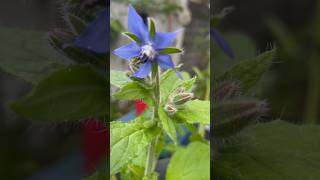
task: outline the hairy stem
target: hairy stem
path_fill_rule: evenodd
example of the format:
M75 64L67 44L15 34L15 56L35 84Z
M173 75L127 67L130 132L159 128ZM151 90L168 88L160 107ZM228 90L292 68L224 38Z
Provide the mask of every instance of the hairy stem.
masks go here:
M158 114L158 110L160 106L160 74L158 69L158 65L154 62L152 66L152 81L154 84L154 110L153 121L158 121L159 117ZM150 176L154 170L157 161L156 148L158 137L157 137L153 139L149 145L147 154L145 170L144 175L146 176Z

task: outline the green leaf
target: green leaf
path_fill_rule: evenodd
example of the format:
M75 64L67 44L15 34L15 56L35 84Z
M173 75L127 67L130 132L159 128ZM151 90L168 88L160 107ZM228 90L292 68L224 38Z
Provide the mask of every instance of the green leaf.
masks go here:
M173 47L168 47L166 48L160 49L159 52L161 54L167 54L182 53L183 51L181 49Z
M114 122L110 122L111 138L110 146L111 144L110 164L110 170L111 176L118 172L125 165L135 158L142 152L143 152L148 145L159 133L159 129L156 127L150 128L148 129L143 127L142 123L144 120L143 116L137 117L137 119L130 123Z
M176 121L181 121L186 122L191 124L196 123L206 124L210 124L210 103L209 101L193 100L182 105L178 108L178 112L174 115L174 118L178 120Z
M73 65L54 73L42 81L25 97L13 103L12 108L19 114L26 117L37 120L78 120L86 118L106 115L108 106L107 99L108 95L106 87L107 81L103 76L98 73L89 66L79 65Z
M151 39L154 39L156 33L155 24L152 18L148 18L149 22L149 31Z
M105 180L109 178L108 174L105 172L101 172L103 171L99 170L93 173L93 174L89 176L84 178L83 180Z
M214 163L217 167L227 163L235 170L239 172L241 179L252 180L260 179L261 180L281 180L288 179L292 180L311 179L320 179L320 173L319 169L320 165L320 145L319 141L320 137L320 127L315 125L296 125L281 121L274 121L269 123L260 124L247 129L242 135L246 138L244 142L225 149L219 153L219 157Z
M223 34L223 36L226 40L230 46L235 55L235 59L233 60L232 60L222 51L220 47L218 47L217 43L213 42L211 45L211 50L215 51L212 53L213 65L213 71L216 76L220 75L221 74L227 69L234 64L242 61L248 59L255 57L256 51L256 49L253 41L248 37L242 34L238 33L225 33L227 34Z
M175 143L177 143L176 131L175 126L172 120L163 109L164 108L160 107L158 112L160 121L162 126L164 130L173 141Z
M47 34L43 32L25 31L15 29L0 27L0 68L4 71L14 75L27 81L33 83L38 83L42 79L61 68L65 67L72 62L59 53L53 48L50 45L47 39Z
M274 49L263 53L255 58L251 60L246 60L234 65L230 68L224 73L222 75L218 76L218 81L232 80L237 80L241 82L241 86L242 90L241 92L246 93L257 83L270 66L274 58L276 51L276 49Z
M141 85L139 83L135 82L131 82L126 84L122 87L116 92L112 95L116 98L120 100L131 100L142 99L148 97L149 97L150 92Z
M210 149L209 145L204 143L198 142L194 142L189 144L187 148L183 148L176 151L171 159L167 170L166 179L169 180L210 180Z
M123 32L123 36L124 35L130 39L131 40L137 43L141 43L141 41L138 37L138 36L132 33L128 32Z
M183 80L179 78L174 70L170 69L171 70L168 70L161 75L160 85L161 97L164 103L165 102L166 102L170 94L176 89L181 86L184 86L185 82L190 80L190 75L189 77L188 73L183 72L181 73L184 79L185 80ZM186 86L189 88L192 88L188 86ZM189 84L188 82L187 84Z
M133 81L127 76L125 72L121 71L111 70L110 75L110 83L115 86L119 88L120 88L129 83Z

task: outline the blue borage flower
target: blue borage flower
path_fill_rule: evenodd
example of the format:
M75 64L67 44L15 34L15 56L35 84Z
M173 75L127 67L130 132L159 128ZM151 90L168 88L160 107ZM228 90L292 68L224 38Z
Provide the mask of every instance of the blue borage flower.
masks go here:
M110 18L109 8L107 7L106 7L98 14L96 19L90 23L82 33L70 44L65 44L64 47L65 48L72 46L74 46L78 48L86 49L94 52L103 54L109 52L109 36L110 28L109 24Z
M218 45L223 51L223 52L231 58L234 59L235 57L235 56L232 50L228 44L220 33L220 32L213 28L209 31L211 31L211 34L215 41Z
M179 49L173 48L175 52L163 51L167 48L172 44L177 35L181 30L174 32L154 32L154 25L151 19L149 25L150 31L136 11L131 5L129 5L128 12L128 28L131 33L127 34L134 42L125 45L115 50L114 49L114 54L126 60L139 59L140 65L139 69L132 76L139 78L144 78L149 75L152 66L152 62L156 62L160 67L162 69L166 70L171 68L174 69L175 67L171 57L168 53L177 53L182 51L175 51ZM180 74L176 71L179 77L182 78Z

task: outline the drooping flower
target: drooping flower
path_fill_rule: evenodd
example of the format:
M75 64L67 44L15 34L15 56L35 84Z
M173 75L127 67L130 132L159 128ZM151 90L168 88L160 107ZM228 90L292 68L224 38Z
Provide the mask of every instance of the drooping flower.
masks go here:
M128 28L131 33L123 33L135 42L133 42L125 45L115 50L114 49L114 54L124 59L129 60L138 60L139 68L132 76L139 78L143 78L149 75L153 62L156 62L160 67L162 69L166 70L171 68L174 69L175 67L171 57L169 54L174 53L181 53L182 51L176 48L170 47L179 32L180 31L172 32L155 32L154 22L149 18L149 29L147 26L139 15L133 7L129 4L128 13ZM181 75L178 73L179 77Z

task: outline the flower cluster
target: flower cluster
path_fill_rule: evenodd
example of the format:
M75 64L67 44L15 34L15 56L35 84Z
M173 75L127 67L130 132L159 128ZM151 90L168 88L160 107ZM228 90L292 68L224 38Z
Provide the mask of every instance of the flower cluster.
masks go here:
M124 59L131 61L130 65L138 65L138 69L132 68L130 69L135 71L132 76L139 78L144 78L149 75L151 71L152 63L157 63L162 69L166 70L172 68L174 69L175 67L171 57L169 54L174 53L181 53L182 51L176 48L170 47L177 35L180 30L173 32L155 32L155 28L153 20L149 18L149 27L145 24L143 20L138 14L134 8L130 4L128 12L128 28L130 32L123 33L130 38L133 42L125 45L115 50L114 49L114 54ZM180 77L182 75L178 74Z

